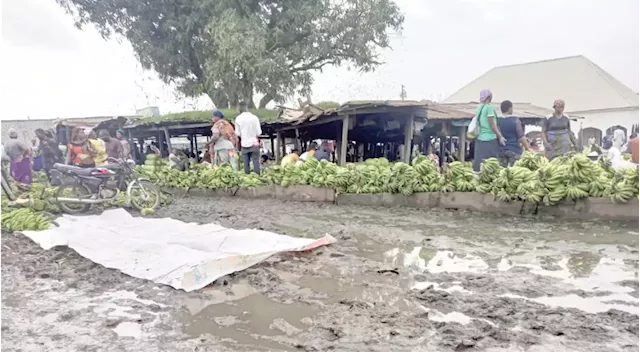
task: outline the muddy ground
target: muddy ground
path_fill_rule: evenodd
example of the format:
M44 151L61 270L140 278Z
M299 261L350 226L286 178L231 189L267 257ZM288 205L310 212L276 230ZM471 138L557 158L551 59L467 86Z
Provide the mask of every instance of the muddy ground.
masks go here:
M450 211L374 208L260 200L181 198L155 215L199 222L217 222L231 228L257 228L294 236L317 237L329 232L339 243L310 253L280 255L245 271L228 276L200 291L187 293L132 277L97 265L65 248L45 251L22 235L2 234L2 351L404 351L638 351L638 223L578 222L516 218Z

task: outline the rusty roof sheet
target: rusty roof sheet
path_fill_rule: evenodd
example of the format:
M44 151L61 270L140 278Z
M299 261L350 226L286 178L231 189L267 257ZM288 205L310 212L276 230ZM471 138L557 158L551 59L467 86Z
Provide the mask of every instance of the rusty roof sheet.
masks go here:
M427 109L427 104L423 102L408 100L375 100L371 101L350 101L343 104L338 108L325 110L314 104L309 104L300 109L287 108L282 106L279 109L278 120L266 123L268 125L299 125L308 122L333 117L341 113L357 113L358 110L384 108L409 108L411 107Z

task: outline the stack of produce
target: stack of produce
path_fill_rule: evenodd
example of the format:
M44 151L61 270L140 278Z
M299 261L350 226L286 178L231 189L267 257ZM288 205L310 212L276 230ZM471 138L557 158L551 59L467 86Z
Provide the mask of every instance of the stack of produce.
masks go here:
M306 175L303 170L299 167L295 165L286 165L283 170L283 175L281 185L285 187L289 186L300 185L305 185Z
M392 165L388 183L388 188L391 193L399 193L408 196L415 192L420 184L420 180L418 172L410 165L403 162L399 162Z
M326 160L319 161L314 157L309 157L299 168L304 172L306 184L318 187L328 187L332 188L335 187L336 181L335 177L338 169L337 165Z
M464 192L470 192L476 190L476 184L472 168L469 167L460 162L456 161L448 164L448 166L444 170L446 179L451 181L446 183L452 185L455 191ZM446 192L445 187L441 190Z
M40 215L30 208L8 209L4 209L4 205L3 207L1 223L2 229L8 231L43 230L49 229L50 224L49 220L45 215Z
M272 184L281 185L283 178L283 168L278 165L274 165L268 167L261 172L260 176L262 180L265 184Z
M493 182L499 175L502 169L499 162L497 158L490 158L481 163L481 167L476 180L476 191L480 193L491 193L493 186Z
M412 161L412 165L418 174L420 183L415 190L417 192L440 192L442 184L444 183L444 178L438 171L435 162L422 155L417 155Z
M251 172L253 173L247 174L242 174L240 179L240 183L239 186L242 187L249 188L253 188L265 185L265 183L258 174Z
M535 173L532 171L526 168L518 166L514 166L501 169L497 178L493 181L492 188L492 192L496 198L502 201L509 201L515 199L518 195L518 188L524 183L535 180Z
M390 192L389 187L389 183L391 172L391 164L386 158L379 158L375 159L369 159L364 162L359 164L349 163L343 168L338 168L335 177L335 182L339 191L343 193L381 193Z
M159 171L165 167L168 166L168 160L164 159L163 159L159 156L155 154L150 154L146 156L144 165L151 171Z
M567 197L574 200L589 197L591 189L595 195L599 195L599 191L605 187L600 187L601 184L606 184L607 180L602 169L585 155L583 154L575 154L568 160L567 169L568 176L566 188ZM564 159L562 163L564 165Z
M524 167L532 171L536 171L550 162L541 154L531 151L527 151L522 154L521 158L517 160L514 166Z
M606 186L605 188L604 195L610 198L613 203L622 203L626 202L633 197L638 197L639 186L638 181L638 166L634 168L630 168L618 171Z

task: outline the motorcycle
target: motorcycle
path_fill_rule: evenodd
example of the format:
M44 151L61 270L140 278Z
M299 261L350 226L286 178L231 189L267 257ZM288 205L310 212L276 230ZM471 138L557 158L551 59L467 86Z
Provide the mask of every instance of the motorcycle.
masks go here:
M160 192L150 180L143 178L138 178L133 168L135 163L131 160L121 161L109 158L110 163L91 168L86 168L56 163L50 171L50 185L58 186L57 195L57 201L61 210L68 214L77 214L87 212L93 204L100 204L107 203L117 198L121 192L125 192L132 206L138 210L149 208L153 209L159 206L161 198Z

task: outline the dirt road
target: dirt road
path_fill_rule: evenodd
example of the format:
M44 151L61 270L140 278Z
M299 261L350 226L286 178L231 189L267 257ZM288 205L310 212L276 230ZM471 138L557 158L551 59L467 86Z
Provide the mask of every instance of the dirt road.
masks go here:
M232 228L258 228L289 235L315 237L328 233L340 240L337 244L311 253L277 256L254 268L227 277L198 292L187 293L128 276L95 264L64 248L45 251L23 236L2 233L2 351L17 351L353 351L638 351L638 224L541 221L449 211L372 208L255 200L184 198L161 210L156 216L199 222L217 222Z

